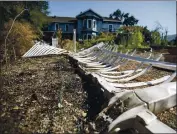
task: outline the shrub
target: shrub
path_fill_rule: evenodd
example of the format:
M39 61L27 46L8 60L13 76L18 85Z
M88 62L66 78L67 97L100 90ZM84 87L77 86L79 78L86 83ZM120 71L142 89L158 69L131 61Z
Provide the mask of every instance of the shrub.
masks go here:
M153 31L152 34L152 39L154 44L156 45L160 45L161 43L161 37L159 32L157 31Z
M140 31L136 31L131 35L130 39L131 43L129 45L128 43L128 48L134 48L132 49L137 48L142 48L143 38L143 36L141 32Z
M74 51L74 44L72 40L66 39L64 40L63 40L61 44L62 48L67 50L70 51Z
M31 48L33 44L33 40L38 38L38 37L35 30L34 29L29 23L25 22L20 22L16 21L13 26L11 31L8 37L6 46L7 58L10 59L15 56L19 57L23 55L25 52ZM2 37L3 35L4 39L6 35L10 28L12 24L12 20L8 21L10 22L5 23L3 33Z
M116 36L110 33L105 33L101 32L98 36L94 37L93 38L89 40L85 40L81 43L77 43L77 49L78 51L82 49L86 49L92 46L98 44L96 43L105 42L110 42L114 41L115 37Z

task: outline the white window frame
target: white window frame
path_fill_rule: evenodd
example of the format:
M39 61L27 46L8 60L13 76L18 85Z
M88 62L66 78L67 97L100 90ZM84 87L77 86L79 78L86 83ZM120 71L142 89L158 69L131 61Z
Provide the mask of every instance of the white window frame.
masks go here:
M113 32L113 24L108 24L108 32L109 30L109 26L112 25L112 31L110 32Z
M92 33L92 37L96 37L96 33Z
M93 28L95 28L96 28L96 20L94 18L93 23ZM94 26L94 21L95 23L95 27Z
M86 19L84 19L83 22L83 28L84 26L84 22L86 22Z
M88 25L89 26L88 22L90 21L88 20L91 20L91 28L90 26L91 30L93 26L93 20L92 19L87 19L87 29L88 27L89 29Z
M60 29L59 28L59 24L57 23L55 23L55 30L56 30ZM57 25L58 25L58 29L57 29Z
M69 30L69 25L67 24L65 24L65 32L70 31ZM66 26L68 26L68 30L66 31Z

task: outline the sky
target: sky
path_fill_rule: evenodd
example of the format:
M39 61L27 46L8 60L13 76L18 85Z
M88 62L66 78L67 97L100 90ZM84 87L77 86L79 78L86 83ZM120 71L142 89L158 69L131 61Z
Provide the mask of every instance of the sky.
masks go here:
M74 17L77 15L82 11L82 12L90 8L102 16L107 17L112 13L118 9L126 13L129 13L139 20L138 25L143 26L147 26L149 30L154 30L158 21L161 24L164 29L168 29L168 35L175 34L176 34L176 1L73 1L49 1L49 7L50 15L55 16L53 15L60 16Z

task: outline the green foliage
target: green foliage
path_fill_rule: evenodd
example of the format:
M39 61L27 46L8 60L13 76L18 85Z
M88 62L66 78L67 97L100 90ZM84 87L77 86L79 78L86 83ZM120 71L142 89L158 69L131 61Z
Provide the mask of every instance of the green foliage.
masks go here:
M152 42L151 31L147 29L147 26L146 26L142 29L142 33L144 37L144 43L147 44L151 44Z
M39 29L44 25L42 24L46 23L47 17L46 15L49 13L48 10L48 2L44 1L10 1L12 2L5 1L1 1L0 4L0 27L1 29L6 21L7 23L10 19L14 19L20 12L26 8L30 10L24 12L21 16L19 16L18 20L23 21L28 21L32 24L37 28Z
M89 40L84 40L83 43L77 43L77 50L86 49L98 43L103 42L110 42L114 41L115 37L116 36L110 33L105 33L101 32L99 35Z
M74 49L74 42L72 40L66 39L64 40L63 40L61 44L59 45L61 45L63 49L70 51L72 51L73 53Z
M82 49L86 49L92 46L93 44L92 45L91 40L84 40L83 43L77 43L76 45L77 47L77 51L80 51Z
M133 16L128 17L130 16L126 17L124 17L123 25L129 26L133 26L138 23L138 20Z
M114 14L110 14L110 18L121 20L123 20L124 14L125 13L120 12L122 11L118 9L114 12L112 13Z
M161 45L163 46L167 46L169 44L171 43L167 43L169 42L165 39L161 39Z
M0 44L3 49L4 54L5 52L4 57L7 57L6 52L8 52L8 58L10 58L16 55L16 56L20 56L30 48L32 44L33 39L37 38L42 37L43 33L42 33L41 29L45 23L47 23L48 6L48 2L44 1L10 1L12 2L4 1L0 1L0 31L2 31L0 36L1 44ZM19 15L14 24L12 28L12 30L7 40L7 49L5 50L4 42L3 38L4 39L7 34L7 33L11 26L12 22L12 20L14 20L17 15ZM40 35L41 36L36 36L36 35ZM28 9L28 12L27 10L23 9Z
M142 44L144 39L142 33L138 30L136 31L131 35L130 40L131 44L128 44L128 48L134 48L132 49L137 48L142 48Z
M116 10L116 11L109 15L110 18L119 20L123 22L123 25L129 26L133 26L138 23L139 20L137 19L133 16L129 16L129 13L125 13L123 12L119 9Z
M140 48L145 48L149 47L147 42L145 42L145 36L143 35L144 29L143 27L139 26L124 26L120 28L117 32L116 42L119 46L119 50L122 50L124 52L128 50L130 50Z
M159 32L157 31L153 31L151 35L152 35L152 40L153 44L158 45L162 44L161 43L161 37Z
M175 46L177 46L177 35L174 41L173 41Z
M46 25L47 21L48 23L46 15L43 13L35 9L36 10L32 10L30 13L30 19L32 23L32 25L33 23L35 27L42 28L45 23Z

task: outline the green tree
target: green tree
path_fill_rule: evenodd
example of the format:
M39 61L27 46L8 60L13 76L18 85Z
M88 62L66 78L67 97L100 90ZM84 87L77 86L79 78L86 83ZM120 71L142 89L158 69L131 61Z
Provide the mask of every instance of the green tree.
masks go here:
M168 29L166 28L164 32L163 34L162 32L161 43L162 46L167 46L168 44L167 36L168 34Z
M17 43L21 44L20 43L20 40L24 40L25 41L25 44L31 44L31 42L32 40L38 38L35 36L34 38L30 38L29 40L28 35L29 37L31 36L30 33L36 34L38 35L37 32L42 34L41 29L43 26L43 24L47 22L48 6L48 2L44 1L10 1L12 2L6 1L0 1L0 31L3 31L1 32L0 33L0 43L2 50L1 49L3 56L3 60L8 58L8 51L12 51L11 50L12 47L14 49L14 53L19 53L16 51L16 47L18 51L18 45L14 45ZM19 27L17 28L16 24L24 28L23 29L23 31L25 26L27 27L26 30L29 30L29 33L30 34L25 34L28 32L11 33L16 28L16 30L20 28ZM9 35L7 39L6 37L6 43L4 43L4 38L7 36L5 35ZM10 23L14 20L17 16L15 23ZM14 24L10 32L9 31L10 27L11 29L12 24ZM8 23L9 24L5 26L6 23ZM28 9L29 10L24 10L24 9ZM34 29L32 30L31 29L32 27ZM29 23L27 26L27 22ZM30 32L30 30L33 31L31 32ZM6 63L7 63L7 61L6 59ZM21 43L22 45L24 42L23 43Z
M0 1L0 28L2 29L3 26L5 22L7 22L11 19L15 19L13 18L23 10L26 8L29 9L29 10L23 13L18 19L19 20L24 21L28 21L32 24L38 28L41 28L44 23L46 23L47 19L47 16L45 16L49 13L48 8L48 2L46 1L10 1L12 2L4 1Z
M119 9L116 10L116 11L109 15L110 18L119 20L123 22L123 25L129 26L133 26L138 23L138 19L137 19L133 16L129 16L129 13L125 13L123 12Z
M126 17L125 16L123 23L123 25L129 26L133 26L137 24L138 22L138 20L133 16L128 17L130 16Z
M111 16L108 17L115 19L117 19L123 21L124 13L120 12L122 11L118 9L116 11L109 15Z
M131 35L130 40L131 44L129 44L128 48L132 48L130 49L137 48L142 48L142 44L144 40L143 35L139 30L137 30Z
M151 44L152 42L151 31L147 29L147 26L145 26L144 28L143 26L142 33L144 37L144 42L147 44Z
M156 45L160 45L161 43L161 37L159 32L157 31L152 31L152 35L151 33L152 37L152 43Z

